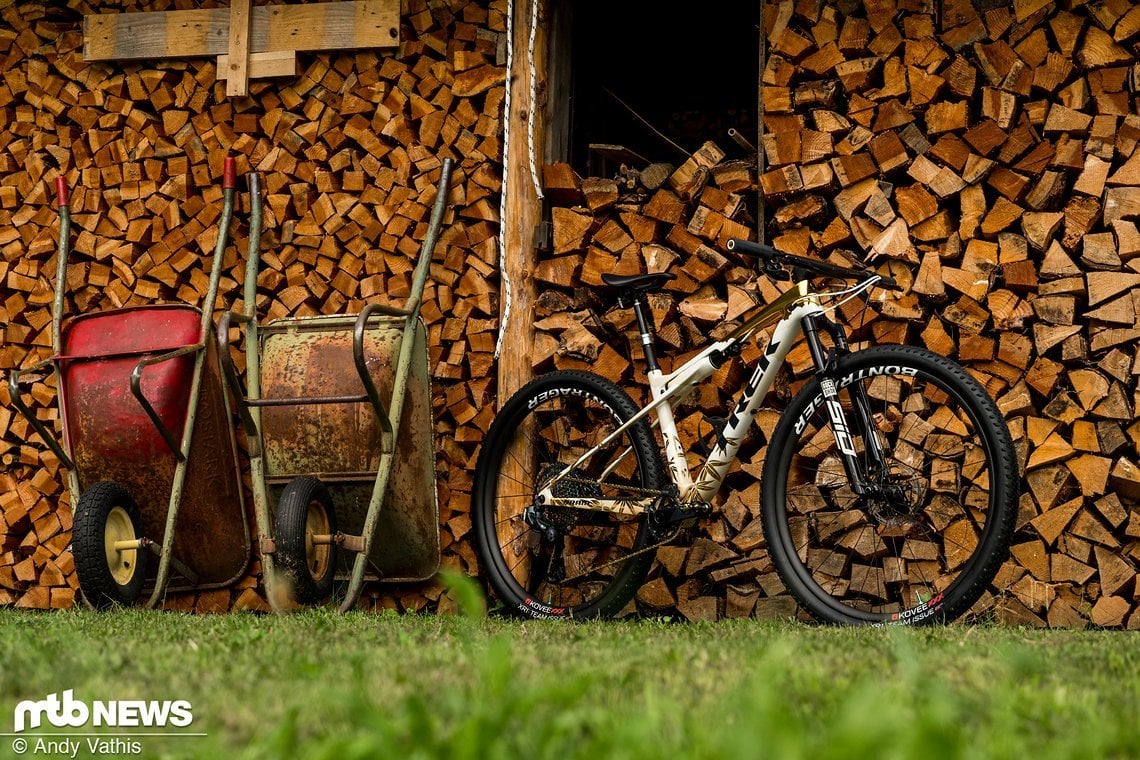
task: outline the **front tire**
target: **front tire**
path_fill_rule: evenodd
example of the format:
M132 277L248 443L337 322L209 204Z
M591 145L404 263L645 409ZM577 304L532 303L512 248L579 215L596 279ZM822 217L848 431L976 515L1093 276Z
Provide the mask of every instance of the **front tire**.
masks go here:
M335 512L327 489L318 479L301 475L289 482L278 504L275 533L277 565L289 590L288 596L298 604L307 605L317 604L327 599L332 593L337 563L337 547L335 543L315 544L312 538L316 535L334 535L337 531Z
M640 587L655 556L651 548L654 535L646 515L620 516L610 512L554 507L535 507L535 495L552 476L565 469L639 411L630 397L616 385L592 373L577 371L555 371L529 382L504 404L490 428L476 468L473 496L474 533L483 575L508 614L540 618L606 618L619 614ZM661 489L667 481L658 449L648 424L641 420L554 486L556 497L646 498L645 491ZM523 520L525 509L536 508L542 519L556 527L555 541Z
M772 560L783 583L808 611L821 621L844 624L927 624L951 621L966 613L984 592L1007 555L1017 511L1018 476L1011 436L994 402L964 368L946 358L917 347L883 345L843 357L832 375L863 472L872 469L869 438L859 427L853 405L860 390L865 394L887 467L878 477L880 495L856 495L846 475L818 379L810 379L784 412L770 442L763 475L762 518Z
M141 548L116 549L116 543L141 539L141 512L126 487L112 481L104 481L95 484L83 492L78 500L73 521L72 547L80 589L85 599L96 609L106 609L115 605L131 606L138 600L144 583L149 552Z

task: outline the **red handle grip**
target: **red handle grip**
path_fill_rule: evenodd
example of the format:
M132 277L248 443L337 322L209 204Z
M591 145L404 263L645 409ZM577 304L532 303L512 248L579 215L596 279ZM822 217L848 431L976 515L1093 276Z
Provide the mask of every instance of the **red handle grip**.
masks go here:
M69 187L66 178L61 175L56 178L56 185L58 205L61 207L69 207Z
M223 189L234 189L236 186L236 162L233 156L226 156L224 161L223 184Z

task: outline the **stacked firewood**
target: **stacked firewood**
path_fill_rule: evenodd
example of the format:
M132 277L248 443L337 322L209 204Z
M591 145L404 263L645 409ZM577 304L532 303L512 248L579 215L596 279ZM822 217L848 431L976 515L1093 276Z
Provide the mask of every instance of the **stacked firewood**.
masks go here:
M872 328L875 339L917 342L962 361L996 398L1013 431L1025 477L1016 545L994 584L998 617L1039 626L1140 625L1134 602L1140 489L1137 461L1140 427L1136 420L1140 289L1140 151L1140 119L1136 107L1140 11L1129 4L1076 5L1067 11L1042 0L1017 0L1010 6L958 1L925 5L778 3L767 7L769 50L764 79L766 172L760 177L766 197L775 209L776 241L789 250L826 256L836 246L849 246L870 262L884 263L911 283L910 293L884 306Z
M237 156L239 173L261 171L266 198L258 310L262 318L356 312L369 301L400 303L410 288L411 269L426 227L442 157L456 158L451 204L432 267L422 312L429 333L444 566L477 573L470 541L469 497L473 456L491 420L495 388L493 350L498 311L497 247L504 63L500 54L506 2L405 2L399 52L303 56L303 74L294 79L253 82L250 97L229 99L210 59L156 64L87 64L82 59L82 14L110 10L163 10L166 2L102 8L78 1L67 8L12 3L0 10L0 325L0 372L31 365L51 352L50 309L57 223L51 184L61 171L73 188L73 244L66 312L70 314L157 302L201 303L220 212L222 158L228 153ZM6 384L0 391L0 603L34 608L70 606L77 586L69 547L71 515L59 463L8 404ZM241 186L217 309L239 305L248 235L248 205ZM263 607L253 575L232 590L168 597L168 606L205 611ZM367 589L362 603L418 610L441 599L441 587L426 584ZM41 419L55 422L55 389L49 376L27 394Z
M1012 430L1025 477L1015 549L979 608L1009 622L1062 626L1140 626L1134 600L1140 545L1137 392L1140 332L1140 116L1136 116L1140 83L1140 10L1126 3L1079 5L1065 11L1040 0L998 4L944 3L784 2L766 4L761 188L768 240L788 252L874 266L905 283L906 291L855 317L855 338L868 343L917 343L962 361L996 398ZM631 363L628 340L612 338L612 330L629 333L630 314L618 311L599 319L593 294L563 283L595 284L600 271L671 270L682 277L653 303L664 345L678 359L719 334L712 328L774 294L773 285L722 254L724 238L750 227L739 204L748 195L747 179L721 186L716 175L732 162L708 145L681 168L642 167L639 186L622 195L621 181L584 179L570 208L554 210L554 253L540 266L538 365L588 363L614 379L638 379L641 368ZM759 531L757 483L740 477L705 542L660 551L658 575L638 595L649 608L678 610L691 618L794 610L774 578ZM702 414L726 407L716 390L703 393L682 425L691 441L707 430ZM736 388L740 369L729 364L718 379ZM760 415L761 443L773 426L774 410ZM743 472L758 476L759 465L745 448ZM564 169L550 168L547 187L559 187ZM792 354L793 373L806 370L807 356Z

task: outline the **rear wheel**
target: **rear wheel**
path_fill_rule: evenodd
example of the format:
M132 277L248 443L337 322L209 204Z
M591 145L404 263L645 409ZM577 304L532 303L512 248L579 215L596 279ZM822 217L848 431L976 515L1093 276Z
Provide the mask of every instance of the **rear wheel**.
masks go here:
M130 606L138 600L144 583L148 554L147 550L128 544L141 538L141 513L126 487L111 481L95 483L81 494L74 514L72 546L80 589L85 599L96 609L105 609L114 605Z
M506 611L516 615L551 618L611 617L622 610L640 586L653 560L653 533L645 514L621 515L606 511L537 505L535 497L551 478L573 466L577 460L638 412L630 397L611 382L589 372L557 371L533 380L509 399L495 418L479 458L474 482L474 530L483 574ZM659 493L666 480L658 449L647 423L635 424L554 485L554 496L562 498L645 499Z
M885 346L858 352L841 360L833 377L868 491L857 495L844 466L819 381L812 378L790 404L773 434L764 471L762 517L773 563L787 587L816 618L833 623L933 623L953 620L967 612L987 588L1007 553L1017 510L1017 469L1008 428L986 391L960 366L942 356L915 347ZM856 408L865 398L874 434L861 429ZM883 457L874 457L876 443Z
M277 565L290 592L288 597L300 604L317 604L328 598L332 592L337 562L336 544L315 537L329 537L337 532L335 513L327 488L315 477L302 476L293 479L287 486L278 505L275 536Z

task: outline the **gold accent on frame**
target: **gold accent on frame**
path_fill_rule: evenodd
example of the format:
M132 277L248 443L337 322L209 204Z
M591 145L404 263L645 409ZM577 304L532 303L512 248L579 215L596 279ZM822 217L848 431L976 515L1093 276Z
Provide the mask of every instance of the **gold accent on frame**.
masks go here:
M727 339L732 340L743 340L756 331L776 323L790 312L800 302L814 295L810 284L806 279L796 283L772 303L758 311L732 332Z

